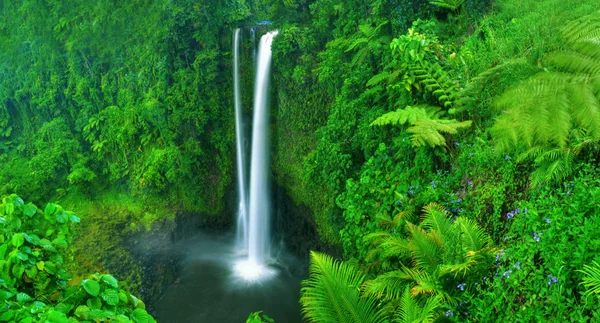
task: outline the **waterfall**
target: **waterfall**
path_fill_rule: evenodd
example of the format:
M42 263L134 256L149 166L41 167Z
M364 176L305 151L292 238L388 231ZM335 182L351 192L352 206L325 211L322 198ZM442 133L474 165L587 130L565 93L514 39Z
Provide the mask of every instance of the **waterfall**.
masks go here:
M270 70L272 53L271 46L273 38L277 35L277 31L267 33L261 37L258 52L258 58L255 85L253 130L251 160L250 187L248 241L248 259L250 263L259 264L264 264L270 255L270 230L269 226L270 218L269 183L269 111L268 107Z
M237 224L236 243L237 249L244 253L248 252L248 212L247 195L246 191L247 187L246 181L245 160L243 144L245 139L242 118L242 108L240 88L240 50L239 46L240 42L240 30L238 27L234 33L233 45L234 89L235 118L236 140L238 184L239 196L239 200Z

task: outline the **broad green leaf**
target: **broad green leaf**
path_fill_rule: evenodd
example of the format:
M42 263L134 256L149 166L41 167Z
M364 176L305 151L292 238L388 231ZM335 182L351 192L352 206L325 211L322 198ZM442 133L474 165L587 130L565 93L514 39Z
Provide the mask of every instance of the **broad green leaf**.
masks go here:
M36 266L33 266L31 267L25 271L28 277L32 279L33 279L37 276L38 272L38 270Z
M18 251L20 252L16 252L18 253L16 254L18 258L22 261L24 261L28 260L28 255L25 253Z
M6 205L6 214L10 216L11 215L14 213L15 207L13 203L9 202Z
M57 238L52 241L53 246L54 245L63 248L67 248L68 246L67 241L63 238Z
M24 244L24 238L23 234L19 233L18 233L14 235L13 234L12 241L13 246L17 247L17 248Z
M43 271L45 267L45 263L44 261L40 261L36 263L37 268L42 271Z
M148 323L149 321L149 315L144 309L138 308L134 310L131 316L134 322L139 323Z
M49 313L47 321L44 323L68 323L68 319L64 313L57 311L53 311Z
M14 277L20 279L23 275L25 268L24 270L24 266L19 263L20 264L15 264L12 269L12 273Z
M45 272L49 273L50 274L55 275L57 271L57 265L50 261L46 261L48 262L45 262Z
M25 293L21 293L23 292L19 293L18 293L16 297L18 303L22 304L26 302L32 301L33 299L32 297Z
M4 290L0 290L0 301L3 302L11 298L14 294L10 292Z
M48 216L54 215L57 209L57 207L56 205L52 203L48 203L45 208L44 210L44 214Z
M113 289L108 289L103 292L101 298L109 305L114 306L118 305L119 301L119 297L117 291Z
M77 216L73 214L71 214L69 218L71 222L76 223L80 223L80 218Z
M23 206L23 214L28 217L30 218L37 212L37 208L31 203L29 203Z
M95 298L88 299L86 303L87 305L91 310L98 309L102 306L102 301L97 297L93 297Z
M87 292L91 295L95 297L98 296L100 288L100 287L97 281L93 280L87 279L82 282L82 285Z
M89 314L90 314L90 310L88 306L82 305L80 306L78 306L75 311L75 315L84 319L87 319Z
M46 304L42 302L38 301L34 301L30 311L31 311L32 314L36 314L42 312L46 306Z
M58 223L64 224L68 222L69 217L67 213L63 211L61 211L56 214L56 219Z
M114 276L108 274L104 274L103 276L102 274L101 281L103 282L114 288L118 288L118 283L117 279L113 277Z
M14 322L13 319L13 317L15 313L15 311L8 310L1 315L0 316L0 321L5 322Z

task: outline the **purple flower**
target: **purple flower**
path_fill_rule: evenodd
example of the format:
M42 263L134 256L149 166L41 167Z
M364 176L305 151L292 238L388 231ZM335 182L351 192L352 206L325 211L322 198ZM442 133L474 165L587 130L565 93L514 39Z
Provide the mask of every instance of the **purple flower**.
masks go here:
M514 217L514 213L512 212L508 212L506 215L507 219L509 220L513 218Z
M464 283L460 283L462 284L457 285L457 288L461 290L461 291L465 291L464 290L466 286L466 284Z
M518 262L512 267L518 270L520 270L521 269L520 264L522 263Z
M507 279L510 278L510 274L512 273L512 270L507 270L509 271L505 271L503 274L503 276L507 278Z
M435 189L436 185L435 186L435 182L433 179L431 182L432 189Z
M547 224L550 224L551 222L552 221L548 218L546 218L544 219Z
M506 155L505 158L505 160L511 159L512 158L508 155Z
M557 283L557 281L558 281L556 277L551 274L550 274L546 277L548 278L548 282L547 282L549 286L553 283Z
M473 182L471 181L469 181L467 182L468 186L473 186Z
M572 192L569 190L571 189L567 190L566 194L568 195Z
M528 208L524 208L523 213L526 214L528 213Z
M501 252L496 254L496 262L497 262L501 259L505 252L503 251L505 250L501 250Z
M451 310L447 310L445 314L447 318L448 317L454 316L453 312Z
M538 234L537 232L533 232L533 239L537 242L539 242L540 241L541 233Z
M460 145L459 144L458 142L454 142L454 146L456 147Z
M463 199L459 197L459 198L455 201L459 203L463 201Z

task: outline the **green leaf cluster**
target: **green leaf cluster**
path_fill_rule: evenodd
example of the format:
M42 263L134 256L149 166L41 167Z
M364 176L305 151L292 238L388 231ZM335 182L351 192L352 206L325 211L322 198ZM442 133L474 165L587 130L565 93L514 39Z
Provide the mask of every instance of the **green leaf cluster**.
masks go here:
M72 225L81 221L76 215L53 203L48 203L42 211L31 203L25 204L23 200L14 194L3 198L0 207L0 224L2 231L0 238L0 300L6 305L0 311L0 322L121 322L150 323L156 321L146 312L144 302L120 288L117 280L109 274L94 274L86 279L71 276L66 270L67 260L71 256L69 246L72 239Z

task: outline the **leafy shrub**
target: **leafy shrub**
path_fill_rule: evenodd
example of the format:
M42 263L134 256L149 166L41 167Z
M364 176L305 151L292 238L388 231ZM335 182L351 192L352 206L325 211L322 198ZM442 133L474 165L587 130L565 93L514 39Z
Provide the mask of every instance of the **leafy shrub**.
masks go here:
M3 198L0 207L0 226L2 230L0 237L0 300L5 304L0 311L0 321L21 322L51 322L56 323L79 322L155 322L151 316L146 312L144 303L120 288L116 279L109 274L94 274L85 279L71 276L65 269L69 258L69 246L72 240L71 229L72 225L80 221L76 215L53 203L48 203L43 211L31 203L25 204L23 200L14 194Z
M495 274L470 287L480 292L471 296L470 307L463 309L471 314L465 319L480 322L503 320L507 321L587 321L600 318L600 300L592 294L588 296L582 282L586 275L580 270L600 260L600 219L597 201L600 197L600 192L598 176L599 170L592 166L587 165L580 167L580 175L572 182L557 190L546 188L535 191L529 201L520 203L516 209L504 215L512 224L509 231L503 239L503 250L497 254Z

